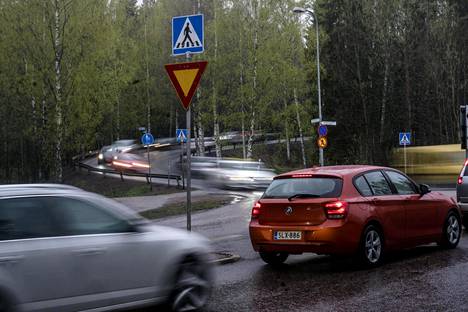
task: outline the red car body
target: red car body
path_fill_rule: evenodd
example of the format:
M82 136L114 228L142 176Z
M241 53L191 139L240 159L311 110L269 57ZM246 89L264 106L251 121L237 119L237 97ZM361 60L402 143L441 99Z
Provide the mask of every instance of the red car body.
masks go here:
M455 200L440 193L430 191L427 186L419 186L401 172L391 168L370 166L331 166L329 167L318 167L286 173L276 177L261 199L257 202L252 210L252 217L249 228L251 240L254 250L259 252L266 262L270 262L268 256L277 257L281 254L285 255L309 252L320 254L354 254L367 245L364 236L370 225L380 236L382 253L388 250L405 248L433 242L445 244L447 239L446 226L452 226L455 232L452 234L461 236L461 214ZM287 189L287 183L294 183L302 187L306 181L298 181L294 179L318 179L317 187L334 180L337 188L341 182L341 191L332 192L323 197L309 198L305 195L289 199L284 196L266 196L273 187ZM455 216L450 221L455 225L446 225L449 214ZM390 195L385 185L385 180L391 191ZM458 244L459 236L452 245ZM369 242L375 240L369 236Z

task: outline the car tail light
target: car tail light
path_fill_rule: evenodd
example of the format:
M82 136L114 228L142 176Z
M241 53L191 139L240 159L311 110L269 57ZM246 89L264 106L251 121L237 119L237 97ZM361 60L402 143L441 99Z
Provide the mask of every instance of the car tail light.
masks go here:
M334 202L329 202L324 205L325 207L325 212L328 219L342 219L346 217L348 210L348 203L344 201L332 201Z
M310 178L314 176L311 174L295 174L291 176L293 177L291 178Z
M462 184L463 182L463 177L466 171L466 168L468 164L468 159L466 159L464 163L464 165L461 171L457 181L457 184Z
M253 219L257 219L259 216L261 212L261 206L260 202L256 202L252 209L252 211L251 218Z

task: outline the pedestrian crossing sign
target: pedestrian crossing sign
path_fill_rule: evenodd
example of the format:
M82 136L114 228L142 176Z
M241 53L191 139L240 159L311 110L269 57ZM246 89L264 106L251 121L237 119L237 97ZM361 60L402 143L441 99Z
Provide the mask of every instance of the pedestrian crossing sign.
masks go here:
M177 143L186 143L187 141L188 130L186 129L176 129L176 135Z
M409 132L401 132L403 133L399 133L399 145L403 145L405 146L407 145L411 145L411 133Z
M183 16L173 17L172 22L172 55L182 55L188 53L204 53L204 26L203 17L202 13L197 15Z

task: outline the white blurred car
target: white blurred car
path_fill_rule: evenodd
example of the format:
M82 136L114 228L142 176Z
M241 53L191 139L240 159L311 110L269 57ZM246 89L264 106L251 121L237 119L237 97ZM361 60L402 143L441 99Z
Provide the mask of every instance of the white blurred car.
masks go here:
M270 184L276 175L274 171L271 169L266 168L264 163L260 161L249 161L230 159L220 159L213 157L193 157L191 166L194 176L205 179L216 187L234 189L266 189Z
M0 311L104 311L165 303L174 311L191 311L199 309L207 302L211 287L211 266L209 262L209 241L199 235L167 227L153 225L124 206L110 199L72 187L61 185L10 185L0 186Z
M110 164L118 154L123 153L129 152L137 149L142 146L135 140L129 139L123 140L117 140L111 145L106 146L102 147L98 155L98 164Z

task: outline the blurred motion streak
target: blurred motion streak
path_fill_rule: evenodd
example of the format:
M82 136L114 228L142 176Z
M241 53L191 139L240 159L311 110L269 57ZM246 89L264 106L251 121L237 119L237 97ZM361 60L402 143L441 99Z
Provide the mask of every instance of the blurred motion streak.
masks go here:
M455 184L458 176L465 160L465 151L460 148L460 144L451 144L449 145L438 145L426 146L406 147L407 157L407 174L416 180L421 182L439 184ZM393 151L391 159L391 166L401 170L404 168L404 161L403 148L398 148Z

